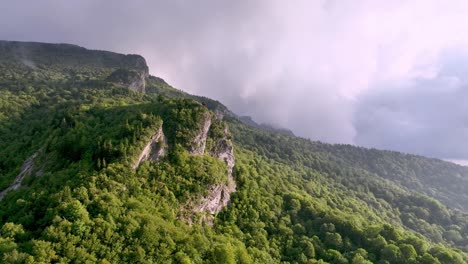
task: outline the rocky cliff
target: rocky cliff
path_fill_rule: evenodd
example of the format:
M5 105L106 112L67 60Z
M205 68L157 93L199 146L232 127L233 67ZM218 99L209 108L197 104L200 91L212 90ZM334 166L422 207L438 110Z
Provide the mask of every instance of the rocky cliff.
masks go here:
M223 183L210 186L205 196L192 199L182 210L188 211L190 215L194 212L199 213L204 212L214 216L230 203L230 194L236 190L236 185L233 176L233 169L235 165L235 161L233 145L230 136L227 125L224 125L224 129L220 129L222 123L210 112L208 111L203 114L203 117L200 122L199 129L193 138L188 141L192 143L188 148L189 154L194 156L205 155L209 155L223 161L226 165L225 180ZM132 166L134 169L138 168L143 161L159 161L167 152L171 148L167 146L167 142L161 125L157 131L153 134L141 152L138 158ZM210 130L212 127L212 122L216 122L217 132L215 136ZM207 149L207 139L210 138L209 148ZM191 221L191 215L187 219Z
M161 125L160 127L150 139L143 149L136 162L134 163L133 168L136 169L143 161L148 160L153 161L157 161L167 153L167 144L165 136Z
M207 212L211 214L215 214L222 210L223 208L227 206L230 200L230 194L236 190L236 185L233 176L233 170L235 163L232 141L228 137L229 133L227 127L226 127L224 131L224 137L219 139L213 149L211 155L225 162L227 166L227 183L223 184L215 185L211 187L207 196L203 197L199 203L192 209L196 212Z
M38 154L37 155L37 152L31 156L27 159L26 159L22 165L20 172L15 178L12 184L8 187L2 191L0 193L0 200L2 200L5 195L9 192L13 190L16 190L21 187L21 185L25 177L29 175L33 172L34 168L34 161Z
M197 134L192 141L192 145L190 150L190 154L193 155L203 155L205 152L206 142L209 130L212 122L212 118L209 112L205 112L200 131Z
M132 90L138 91L146 94L146 80L149 76L148 72L123 69L118 69L113 72L108 76L106 80L116 84L125 86Z

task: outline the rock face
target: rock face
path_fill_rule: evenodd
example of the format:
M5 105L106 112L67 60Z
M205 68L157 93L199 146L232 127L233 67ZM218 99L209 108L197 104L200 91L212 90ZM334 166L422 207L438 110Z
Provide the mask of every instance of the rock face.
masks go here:
M232 141L228 138L227 126L225 129L225 135L223 138L219 139L212 153L211 154L215 157L225 162L227 166L227 183L223 184L215 185L211 187L208 195L201 200L199 204L194 207L193 211L198 212L207 212L213 215L216 214L229 204L230 198L230 194L236 190L236 185L232 174L235 163Z
M126 86L130 89L144 93L146 92L146 80L149 76L148 72L144 71L139 71L124 69L119 69L111 73L111 75L107 77L107 81L121 85Z
M25 177L31 174L34 168L34 160L37 156L37 152L24 161L23 165L22 165L20 173L17 175L13 182L9 187L4 190L0 192L0 200L2 200L5 195L10 191L12 190L16 190L21 187L22 182Z
M205 153L206 143L208 135L212 122L211 114L208 111L203 118L200 130L192 140L192 146L189 150L190 155L201 155L208 154L224 162L227 167L226 175L227 179L225 183L214 185L210 187L207 195L197 202L184 208L190 212L205 212L211 215L208 220L209 225L212 221L212 216L218 213L230 203L230 194L236 190L236 185L233 176L233 170L235 163L233 144L229 137L227 126L224 130L224 136L218 138L209 153ZM141 163L146 160L157 161L167 153L167 143L161 126L151 138L142 151L139 157L133 166L135 170ZM186 219L191 223L191 216Z
M161 126L156 132L150 139L146 146L145 146L138 159L134 164L133 167L135 170L143 161L147 160L154 161L158 161L161 157L165 155L167 151L167 146L166 139Z
M222 111L218 109L217 108L214 112L218 120L223 120L224 116L225 116L225 112Z
M202 126L199 132L194 138L192 142L192 146L189 152L190 152L191 155L203 155L205 151L207 137L212 122L211 115L207 112L204 116Z

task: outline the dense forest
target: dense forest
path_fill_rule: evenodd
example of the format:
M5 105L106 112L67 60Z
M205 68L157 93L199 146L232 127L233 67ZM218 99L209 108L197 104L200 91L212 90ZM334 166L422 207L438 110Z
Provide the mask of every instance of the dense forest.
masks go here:
M145 61L141 56L89 50L73 45L0 41L0 263L348 263L352 264L371 263L468 263L468 168L439 160L406 154L344 145L332 145L296 137L289 133L245 122L217 101L188 94L174 88L158 77L150 76ZM216 203L216 209L209 210L202 206L204 201Z

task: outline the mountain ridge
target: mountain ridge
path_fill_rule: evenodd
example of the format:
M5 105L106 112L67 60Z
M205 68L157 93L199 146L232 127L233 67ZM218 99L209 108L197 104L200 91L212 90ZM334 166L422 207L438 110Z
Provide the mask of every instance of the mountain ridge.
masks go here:
M88 62L92 61L97 62L102 61L102 64L97 66L121 65L125 65L133 63L132 68L147 70L148 68L146 61L141 55L133 54L123 54L115 52L100 50L88 49L74 44L60 43L55 44L53 43L31 42L13 41L0 40L0 59L5 60L20 59L18 60L26 59L35 60L35 63L40 63L53 62L55 65L59 63L58 57L62 59L60 62L74 62L78 66L82 66ZM84 62L79 60L75 61L65 61L68 57L79 56L80 54L82 58L87 58ZM57 57L49 58L52 60L42 60L47 58L49 52ZM98 58L93 57L97 55ZM92 65L91 63L86 66Z
M296 137L289 134L246 124L219 102L205 97L193 96L172 87L161 78L145 75L145 89L134 89L125 81L107 78L120 69L145 72L145 68L124 55L95 54L68 46L79 54L63 55L61 45L47 44L48 52L36 52L30 66L3 46L0 51L0 192L14 184L23 164L38 150L31 173L24 176L21 187L7 193L0 202L0 259L6 263L78 263L144 263L157 262L194 263L465 263L468 259L468 215L463 210L467 169L447 162L393 152L368 149L347 145L333 145ZM139 159L147 146L159 153L159 144L166 144L153 136L161 127L167 145L167 154L151 159ZM221 201L222 208L205 211L196 209L207 200ZM226 176L231 170L236 192L225 195ZM207 112L212 118L206 130ZM236 165L229 161L231 151ZM112 59L100 60L101 55Z

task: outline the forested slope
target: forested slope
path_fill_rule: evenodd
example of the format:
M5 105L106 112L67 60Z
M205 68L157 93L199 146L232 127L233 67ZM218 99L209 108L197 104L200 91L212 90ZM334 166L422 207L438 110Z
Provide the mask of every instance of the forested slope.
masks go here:
M467 177L466 169L442 161L392 152L372 150L350 146L324 144L246 125L220 103L203 97L192 96L171 87L160 78L149 76L143 57L88 50L72 45L1 42L0 47L0 193L20 182L0 198L0 262L5 263L466 263L468 248L468 215L452 208L466 208L464 189ZM233 145L235 192L221 192L219 200L230 198L229 205L213 215L210 211L195 210L203 199L212 195L217 186L228 186L229 163L219 150L231 150ZM140 159L142 153L153 140L157 158ZM195 151L203 145L203 152Z

